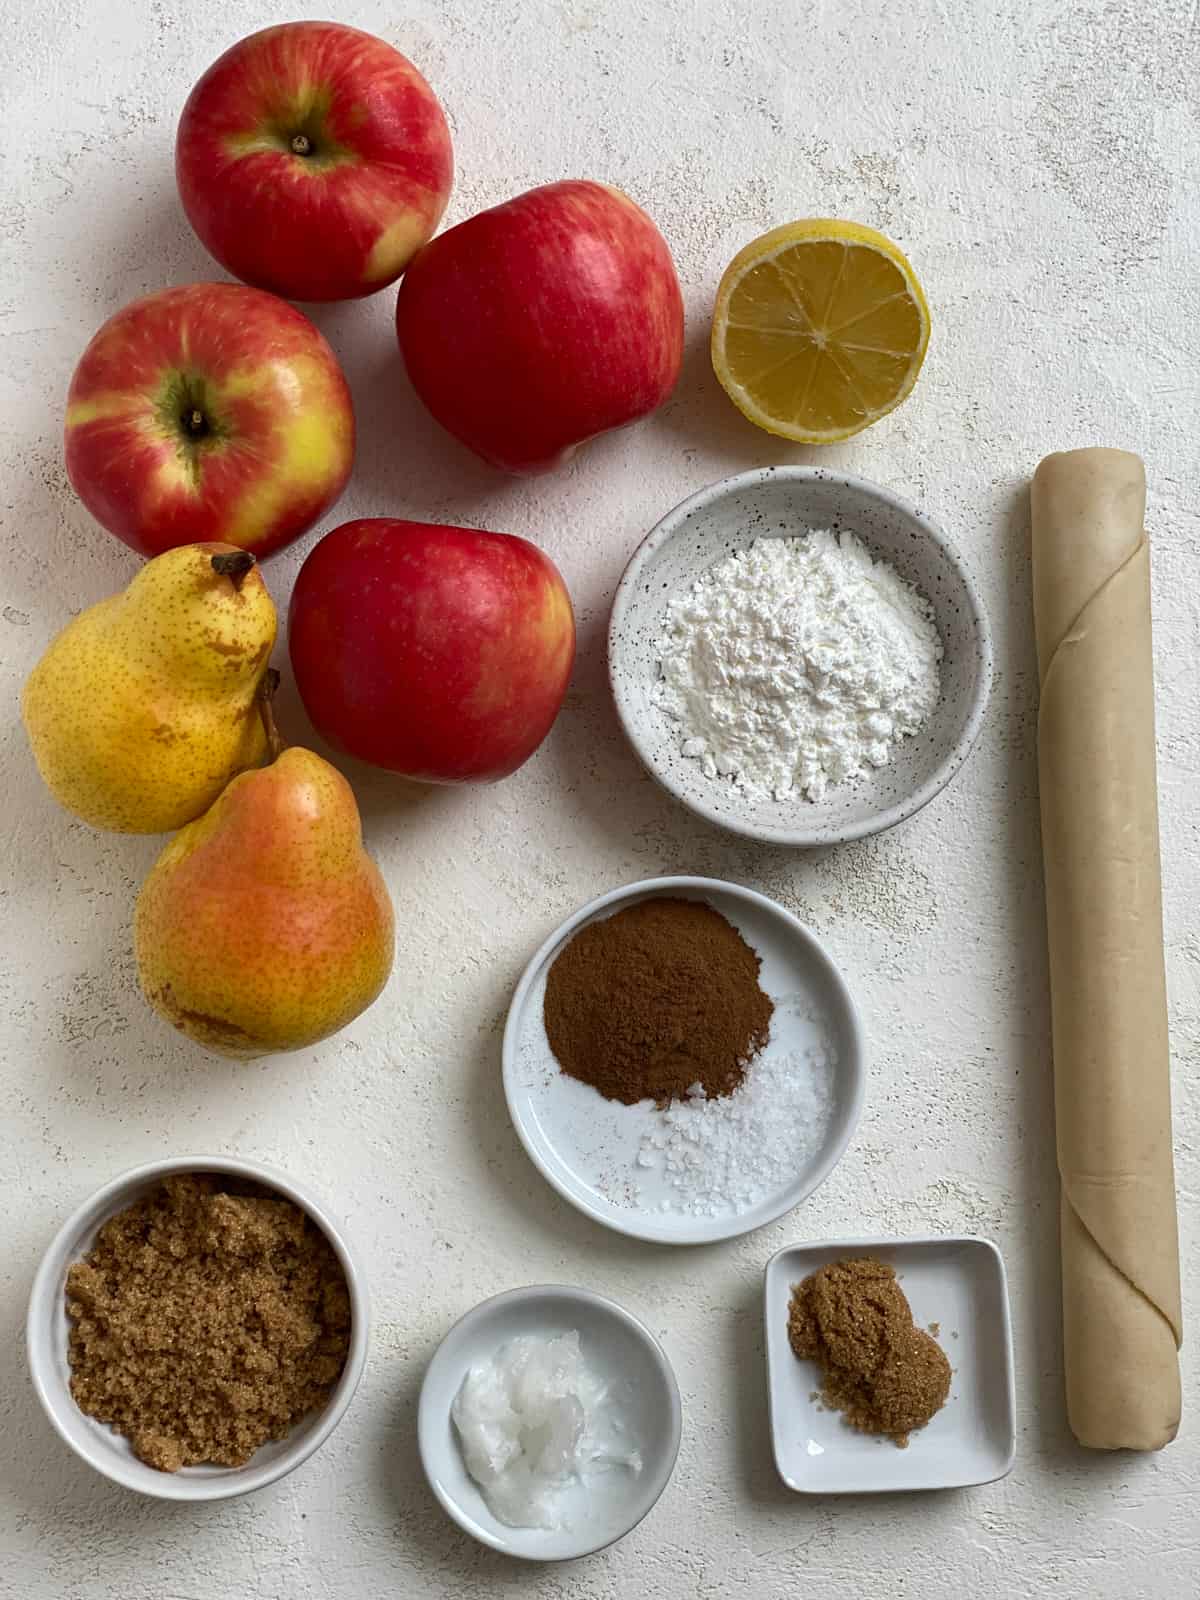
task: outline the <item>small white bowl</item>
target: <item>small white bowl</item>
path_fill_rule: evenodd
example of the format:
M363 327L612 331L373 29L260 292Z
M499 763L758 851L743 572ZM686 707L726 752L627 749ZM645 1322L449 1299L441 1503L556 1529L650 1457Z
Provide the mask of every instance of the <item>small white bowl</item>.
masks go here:
M926 516L886 489L862 479L822 468L768 467L738 475L701 490L666 514L634 553L616 590L609 629L609 674L618 714L629 740L652 776L693 812L736 834L773 844L820 848L863 837L909 818L933 798L965 763L980 730L992 680L992 643L982 601L962 561L940 531ZM931 602L943 649L940 701L919 733L896 744L889 765L852 783L832 786L823 799L750 800L726 778L706 778L698 762L681 754L679 727L650 698L659 674L657 642L666 603L727 554L762 538L797 536L822 527L853 532L875 558L884 560Z
M778 1471L787 1487L805 1494L873 1493L956 1488L992 1482L1010 1472L1015 1454L1015 1392L1013 1350L1006 1275L999 1249L989 1240L967 1236L897 1240L861 1240L788 1246L770 1259L765 1272L765 1318L772 1442ZM814 1363L797 1360L788 1340L789 1301L794 1286L822 1266L842 1257L872 1256L894 1267L918 1327L934 1330L954 1372L949 1396L943 1408L899 1450L888 1438L858 1432L818 1399L821 1377Z
M347 1240L320 1201L307 1188L268 1166L233 1157L197 1155L173 1158L140 1166L113 1179L79 1207L61 1228L43 1258L33 1283L27 1318L27 1352L35 1391L54 1428L82 1460L112 1481L140 1493L166 1500L196 1502L236 1497L275 1482L303 1463L328 1437L347 1410L363 1371L369 1335L369 1306L363 1275ZM171 1175L193 1172L211 1173L252 1181L275 1191L304 1210L326 1235L345 1273L351 1308L351 1339L344 1370L325 1407L302 1418L283 1438L264 1444L244 1467L195 1466L171 1474L150 1467L134 1455L126 1438L81 1412L71 1395L65 1287L68 1268L88 1253L102 1224Z
M510 1006L502 1046L502 1074L507 1105L518 1137L534 1165L564 1198L594 1220L618 1232L658 1243L692 1245L733 1238L768 1224L803 1201L824 1181L846 1150L861 1112L865 1081L865 1044L855 1001L834 961L813 934L788 910L755 890L730 882L688 875L644 880L613 890L584 905L548 937L522 974ZM701 1215L672 1209L667 1176L660 1170L646 1170L638 1160L641 1137L657 1114L647 1101L631 1107L605 1098L594 1088L563 1074L552 1052L543 1022L546 977L560 951L586 925L648 898L665 896L699 900L712 906L736 927L761 960L760 983L776 1005L764 1057L805 1047L823 1033L836 1051L832 1112L821 1146L807 1159L797 1159L785 1182L748 1208Z
M531 1286L502 1293L477 1305L452 1327L433 1356L423 1381L418 1410L419 1451L426 1477L443 1508L457 1524L485 1545L515 1557L536 1561L568 1560L594 1553L624 1537L650 1512L668 1483L676 1461L681 1437L681 1405L677 1382L667 1356L645 1325L617 1303L590 1290L558 1286ZM642 1469L638 1474L621 1468L605 1475L604 1491L580 1488L567 1507L572 1526L554 1530L509 1527L495 1518L466 1470L451 1416L451 1405L472 1364L491 1358L502 1345L520 1335L552 1336L576 1330L585 1359L611 1386L612 1400L630 1420L630 1444L642 1453Z

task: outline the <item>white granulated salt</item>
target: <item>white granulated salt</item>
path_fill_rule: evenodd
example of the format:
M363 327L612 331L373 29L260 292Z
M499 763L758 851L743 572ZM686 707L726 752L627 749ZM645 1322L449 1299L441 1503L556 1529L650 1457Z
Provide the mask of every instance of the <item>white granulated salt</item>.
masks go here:
M834 1105L835 1052L827 1039L804 1048L776 1055L769 1049L749 1063L742 1084L729 1096L708 1100L697 1083L687 1099L656 1111L654 1124L642 1135L636 1161L638 1168L662 1170L670 1189L661 1210L710 1217L744 1212L786 1186L805 1168L825 1143Z
M798 794L819 801L830 787L887 764L897 741L916 732L938 702L942 648L929 603L884 561L875 561L853 533L818 530L801 537L763 538L721 560L668 604L658 645L661 672L652 698L678 724L681 753L700 762L707 776L729 778L753 800Z

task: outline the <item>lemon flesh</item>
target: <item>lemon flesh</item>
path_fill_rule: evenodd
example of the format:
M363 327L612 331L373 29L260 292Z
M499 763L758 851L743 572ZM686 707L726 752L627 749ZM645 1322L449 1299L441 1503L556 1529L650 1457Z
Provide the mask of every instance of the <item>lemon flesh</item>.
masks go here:
M714 371L732 401L750 420L771 433L801 442L824 443L849 438L895 408L911 392L925 355L930 325L928 306L912 268L897 247L883 235L863 225L828 219L815 219L782 225L751 242L733 259L720 281L713 318L711 349Z

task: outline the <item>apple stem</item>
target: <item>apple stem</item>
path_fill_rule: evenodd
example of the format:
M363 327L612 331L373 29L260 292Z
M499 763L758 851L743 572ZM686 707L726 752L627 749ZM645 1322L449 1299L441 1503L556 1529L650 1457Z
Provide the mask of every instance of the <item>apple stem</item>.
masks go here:
M285 747L274 717L272 701L280 682L280 672L276 669L269 667L259 688L258 701L258 708L267 742L268 752L268 765L278 759Z
M198 408L194 407L184 413L181 420L184 430L191 438L196 439L204 436L209 430L208 421L203 411Z
M299 156L306 156L312 153L312 143L309 137L303 133L298 133L290 140L290 146L293 152Z
M243 580L256 563L256 558L251 552L241 549L214 555L211 559L212 568L218 576L229 577L236 591L240 592Z

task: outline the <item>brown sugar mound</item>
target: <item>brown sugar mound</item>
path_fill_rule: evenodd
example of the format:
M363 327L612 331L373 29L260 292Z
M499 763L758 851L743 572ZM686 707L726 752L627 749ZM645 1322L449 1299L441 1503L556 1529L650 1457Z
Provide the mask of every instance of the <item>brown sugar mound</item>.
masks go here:
M774 1005L759 985L760 958L725 917L704 902L655 896L584 927L559 954L548 973L544 1005L545 1026L551 1050L565 1073L594 1087L607 1098L630 1104L649 1098L661 1104L686 1097L690 1086L700 1083L707 1098L729 1095L741 1084L747 1064L767 1042Z
M816 1361L823 1373L822 1397L831 1407L841 1410L851 1425L865 1432L889 1435L901 1447L907 1446L910 1433L924 1426L944 1404L949 1394L951 1371L946 1355L930 1335L914 1325L911 1309L891 1267L871 1257L831 1262L794 1287L790 1302L788 1332L792 1349L799 1359Z
M69 1268L66 1284L72 1396L84 1412L127 1436L138 1458L163 1472L201 1463L242 1466L265 1441L281 1437L301 1415L324 1404L342 1372L349 1344L351 1313L344 1273L325 1235L297 1205L257 1187L207 1175L175 1175L104 1224L89 1255Z

